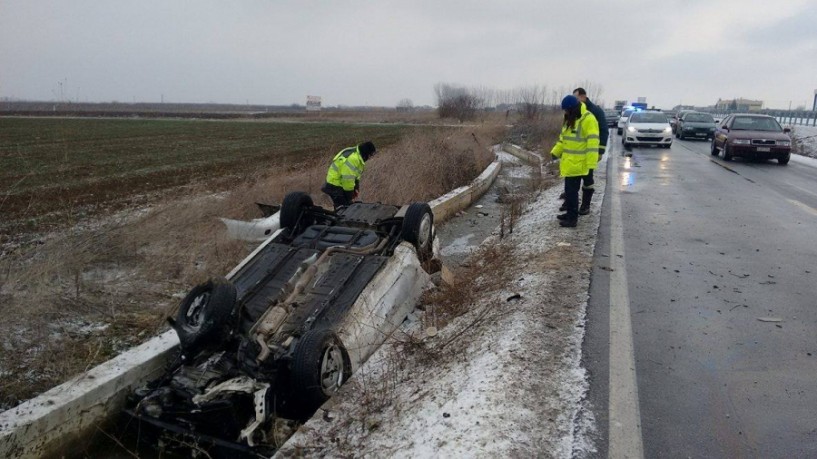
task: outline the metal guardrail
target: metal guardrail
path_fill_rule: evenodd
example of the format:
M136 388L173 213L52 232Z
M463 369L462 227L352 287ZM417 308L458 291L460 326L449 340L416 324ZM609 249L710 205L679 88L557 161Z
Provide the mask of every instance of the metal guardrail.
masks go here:
M722 118L733 113L748 113L765 114L773 117L779 121L782 125L791 126L817 126L817 111L780 110L766 110L754 111L750 112L734 110L724 111L706 111L717 118Z

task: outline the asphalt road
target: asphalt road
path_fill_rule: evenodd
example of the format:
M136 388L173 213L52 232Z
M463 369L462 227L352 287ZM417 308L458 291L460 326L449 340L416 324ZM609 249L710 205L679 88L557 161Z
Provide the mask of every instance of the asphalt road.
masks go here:
M644 457L817 457L817 161L795 158L785 167L772 162L726 161L709 155L709 142L675 140L671 149L634 148L631 158L621 156L620 138L614 134L610 140L616 161L608 161L608 185L595 257L583 359L592 379L588 399L598 423L598 457L607 456L625 436L643 446ZM614 290L623 290L628 301L637 393L621 401L615 390L621 383L609 324L617 324ZM633 404L640 421L640 429L607 422L620 405ZM615 243L616 213L620 224L621 249Z

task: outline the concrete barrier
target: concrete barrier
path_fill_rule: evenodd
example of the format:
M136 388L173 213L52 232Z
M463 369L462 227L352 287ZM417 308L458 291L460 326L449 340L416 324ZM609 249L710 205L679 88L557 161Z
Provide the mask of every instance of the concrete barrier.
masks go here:
M103 425L121 410L128 391L141 385L159 376L178 345L178 339L174 331L170 330L36 397L0 414L0 458L33 458L65 455L72 445L82 444L98 427ZM465 209L488 189L499 172L501 165L496 160L468 186L460 187L429 203L435 215L435 223L443 222L459 211ZM279 230L271 235L226 276L230 278L260 250L277 235Z
M501 163L498 161L494 161L469 185L458 188L428 203L434 212L435 222L443 222L458 212L468 207L472 203L478 199L488 190L501 169Z
M516 145L508 143L503 143L502 146L503 151L513 155L535 167L539 167L541 175L544 175L544 168L547 161L545 159L542 155L526 150Z
M72 445L82 444L85 437L121 410L128 389L142 384L161 375L169 357L179 343L176 333L170 330L38 396L0 414L0 458L56 457L65 455Z

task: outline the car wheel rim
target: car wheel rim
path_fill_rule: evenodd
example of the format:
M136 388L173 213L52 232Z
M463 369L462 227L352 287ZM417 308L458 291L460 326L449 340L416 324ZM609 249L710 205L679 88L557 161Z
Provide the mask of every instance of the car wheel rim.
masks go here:
M187 311L186 316L187 324L192 327L196 328L200 326L204 310L208 302L210 294L209 292L204 292L193 299L190 306Z
M418 245L421 247L425 247L428 243L431 237L431 229L432 225L431 221L431 217L427 212L423 217L420 223L419 229L418 240Z
M344 361L342 352L339 346L335 344L330 344L324 352L321 364L321 387L324 393L329 394L335 393L342 384L344 375Z

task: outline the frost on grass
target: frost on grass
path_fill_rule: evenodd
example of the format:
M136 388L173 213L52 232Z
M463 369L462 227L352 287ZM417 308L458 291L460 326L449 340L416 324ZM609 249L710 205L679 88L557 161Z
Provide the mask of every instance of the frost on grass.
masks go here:
M587 375L580 361L592 252L598 227L600 191L590 217L583 217L577 230L559 228L556 220L559 186L537 195L519 220L513 234L501 241L493 237L467 262L477 267L475 276L464 275L457 295L465 304L464 313L440 324L445 296L429 296L439 304L428 303L369 360L335 398L302 427L280 451L279 455L441 457L530 456L564 457L593 454L594 420L584 401L588 387ZM424 333L429 324L443 327L431 338ZM598 189L603 190L604 176L600 173Z

